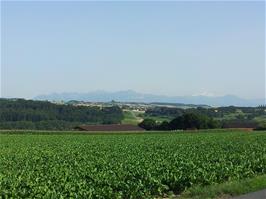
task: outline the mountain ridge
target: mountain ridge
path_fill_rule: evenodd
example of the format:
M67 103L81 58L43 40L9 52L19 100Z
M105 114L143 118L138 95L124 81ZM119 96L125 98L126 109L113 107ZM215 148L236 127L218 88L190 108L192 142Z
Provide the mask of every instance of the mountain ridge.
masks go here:
M97 90L99 91L95 91L84 93L73 92L53 93L45 95L38 95L32 99L38 100L59 101L68 101L73 100L91 102L109 102L113 100L121 102L133 102L152 103L157 102L172 103L195 104L204 104L212 106L257 106L265 104L265 99L244 99L234 95L216 96L206 96L202 95L192 96L171 96L151 94L146 94L137 92L132 90L128 90L113 92L109 92L101 90Z

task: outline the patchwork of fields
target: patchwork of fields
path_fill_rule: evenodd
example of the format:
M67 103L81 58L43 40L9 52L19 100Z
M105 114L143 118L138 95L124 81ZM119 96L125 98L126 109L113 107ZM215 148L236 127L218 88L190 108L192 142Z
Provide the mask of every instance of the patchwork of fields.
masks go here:
M229 133L211 131L199 133L171 133L167 132L136 134L102 134L96 135L54 134L0 134L0 193L2 197L27 198L67 198L71 197L78 198L151 198L155 196L162 196L171 192L180 193L189 187L197 185L207 185L266 174L266 132L233 132Z

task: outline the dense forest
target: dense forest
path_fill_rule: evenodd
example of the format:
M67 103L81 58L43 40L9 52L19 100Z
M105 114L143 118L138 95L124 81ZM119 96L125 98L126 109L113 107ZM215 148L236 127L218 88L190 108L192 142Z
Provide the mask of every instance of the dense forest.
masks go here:
M61 105L54 104L46 101L38 101L19 99L0 99L0 129L34 129L57 130L69 130L74 128L75 126L83 124L115 124L120 123L123 118L123 113L121 109L117 106L107 107L89 107L83 106Z

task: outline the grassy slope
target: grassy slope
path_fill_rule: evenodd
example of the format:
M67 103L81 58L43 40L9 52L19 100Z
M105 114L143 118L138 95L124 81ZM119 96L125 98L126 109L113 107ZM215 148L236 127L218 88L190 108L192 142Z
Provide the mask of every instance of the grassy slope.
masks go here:
M125 110L123 111L124 117L123 121L122 119L122 124L131 124L136 125L141 122L142 118L141 118L135 115L137 114L133 112L135 111L127 110Z
M174 118L159 116L148 116L142 113L139 113L134 111L128 110L124 110L124 119L122 120L122 124L131 124L136 125L140 123L143 119L152 119L158 122L169 121Z

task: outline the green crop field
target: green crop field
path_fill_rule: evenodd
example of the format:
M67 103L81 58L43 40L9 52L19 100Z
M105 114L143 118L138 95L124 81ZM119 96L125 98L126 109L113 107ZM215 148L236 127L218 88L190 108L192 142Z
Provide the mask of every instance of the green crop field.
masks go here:
M167 132L135 134L101 134L95 135L63 133L59 134L14 134L4 133L0 134L0 198L89 198L145 198L164 197L171 193L178 194L190 187L201 185L209 185L258 176L266 174L266 132L235 132L209 131L198 133L171 133Z

